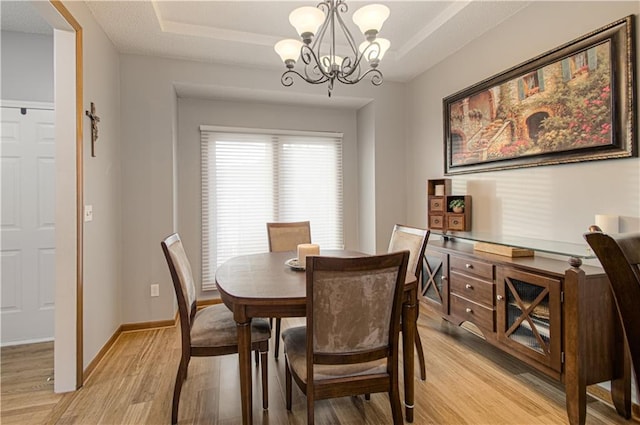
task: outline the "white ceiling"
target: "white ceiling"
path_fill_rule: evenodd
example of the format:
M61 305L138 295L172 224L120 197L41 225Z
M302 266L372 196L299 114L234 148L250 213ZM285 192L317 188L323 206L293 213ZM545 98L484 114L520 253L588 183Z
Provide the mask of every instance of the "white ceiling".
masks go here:
M271 69L285 69L272 47L281 38L296 38L297 34L288 21L289 12L300 6L317 4L317 0L298 1L86 1L94 17L120 52ZM382 0L392 11L379 36L389 39L392 45L380 66L386 80L407 81L428 69L527 5L527 1L427 1L404 1ZM42 33L48 29L27 1L2 1L2 29ZM367 2L353 0L346 3L350 6L345 20L357 41L362 38L351 18L352 13Z

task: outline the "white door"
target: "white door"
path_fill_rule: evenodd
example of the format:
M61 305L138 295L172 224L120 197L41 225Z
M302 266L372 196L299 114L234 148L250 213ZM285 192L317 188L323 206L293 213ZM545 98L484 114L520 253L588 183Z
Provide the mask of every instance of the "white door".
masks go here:
M1 345L53 340L54 332L55 244L54 235L55 191L55 166L54 113L52 109L40 109L43 105L29 105L39 107L23 109L8 107L3 103L2 108L0 142L1 170L1 232L0 236L1 248L0 274L1 278Z

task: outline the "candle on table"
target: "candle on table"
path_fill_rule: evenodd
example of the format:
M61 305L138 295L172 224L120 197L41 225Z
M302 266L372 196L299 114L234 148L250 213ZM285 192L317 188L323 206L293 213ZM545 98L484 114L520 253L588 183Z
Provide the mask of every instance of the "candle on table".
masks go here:
M320 250L319 245L315 244L299 244L297 247L298 260L298 264L303 267L306 267L306 256L315 256L319 255Z

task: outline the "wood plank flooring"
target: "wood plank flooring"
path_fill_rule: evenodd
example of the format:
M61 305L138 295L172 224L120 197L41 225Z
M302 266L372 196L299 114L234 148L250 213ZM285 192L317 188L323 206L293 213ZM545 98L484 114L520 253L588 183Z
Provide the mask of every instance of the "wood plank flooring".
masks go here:
M64 425L123 424L166 424L170 422L170 406L175 376L180 354L179 328L166 328L123 333L80 390L72 393L53 394L53 381L46 381L53 373L53 344L49 343L2 348L1 393L1 423L5 425L58 424ZM567 424L563 387L466 331L450 325L424 307L418 323L427 361L427 381L416 380L415 424L532 424ZM178 423L234 425L241 423L239 377L237 355L212 358L192 358L182 395ZM286 412L284 396L284 361L282 353L278 362L269 352L269 410L261 410L260 369L254 367L254 423L263 425L306 424L306 406L304 396L294 385L293 412ZM391 423L390 408L386 394L373 394L369 402L362 397L351 397L317 402L315 417L317 425L386 425ZM588 395L587 425L640 424L637 419L627 421L617 415L613 407ZM283 327L302 324L301 319L283 320Z

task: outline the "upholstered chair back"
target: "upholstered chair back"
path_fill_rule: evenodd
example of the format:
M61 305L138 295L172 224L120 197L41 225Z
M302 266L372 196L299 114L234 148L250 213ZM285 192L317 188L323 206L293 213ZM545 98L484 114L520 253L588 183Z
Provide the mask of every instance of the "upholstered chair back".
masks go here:
M310 222L308 221L303 221L301 222L275 223L267 223L267 230L269 242L269 248L271 252L294 251L296 250L299 244L311 243Z
M423 257L427 242L430 234L429 230L422 229L396 224L393 230L390 241L388 252L395 252L404 250L408 250L410 254L407 271L419 279L422 269L422 263L421 258Z
M167 238L162 242L162 248L168 263L172 278L176 295L179 310L183 339L188 338L182 343L190 343L189 339L191 322L196 311L196 290L191 268L190 263L185 252L183 245L178 234L174 233Z
M307 273L307 307L312 314L306 325L312 327L312 350L314 354L356 353L375 350L390 346L392 333L400 331L391 327L399 324L401 298L409 253L405 252L393 255L366 257L354 259L322 257L313 257L311 269Z

